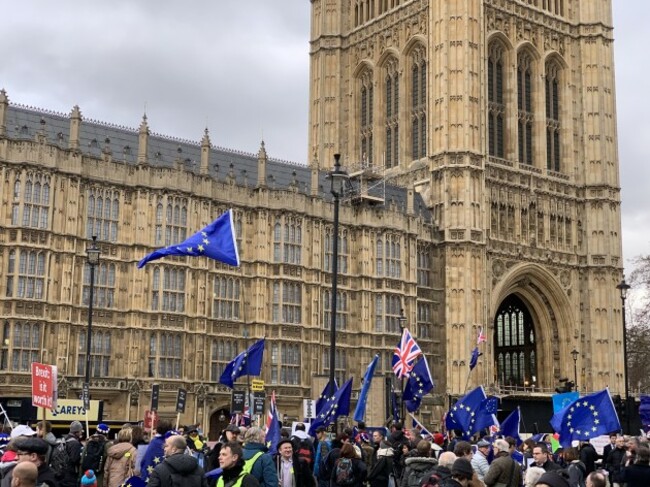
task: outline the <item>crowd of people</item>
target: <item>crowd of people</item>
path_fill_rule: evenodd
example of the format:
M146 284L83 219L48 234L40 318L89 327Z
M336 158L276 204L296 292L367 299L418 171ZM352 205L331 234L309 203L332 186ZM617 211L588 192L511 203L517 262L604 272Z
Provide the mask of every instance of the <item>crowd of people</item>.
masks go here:
M125 485L132 487L314 487L522 487L650 487L650 448L645 438L612 435L600 456L588 441L570 448L551 450L550 437L520 441L513 438L481 438L473 444L458 438L452 433L447 437L438 432L424 436L416 429L405 429L397 421L388 428L367 429L363 423L339 432L334 438L321 426L313 437L307 434L305 425L299 422L293 430L283 429L279 441L270 452L264 429L256 426L245 428L230 424L222 431L217 442L210 446L198 425L175 431L169 421L160 420L153 435L147 443L142 427L126 424L112 436L107 424L99 424L95 432L84 441L84 427L78 420L71 423L67 434L61 439L55 438L47 421L38 422L35 430L25 424L0 433L0 487L119 487Z

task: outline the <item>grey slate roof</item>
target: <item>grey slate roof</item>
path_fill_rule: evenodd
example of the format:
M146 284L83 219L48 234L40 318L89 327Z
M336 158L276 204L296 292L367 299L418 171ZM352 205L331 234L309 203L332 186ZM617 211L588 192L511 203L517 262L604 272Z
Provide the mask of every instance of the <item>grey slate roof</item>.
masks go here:
M128 164L136 164L138 151L138 129L83 118L80 129L80 150L85 154L96 157L101 157L102 151L108 148L112 153L113 160L122 161ZM6 123L8 137L14 139L24 139L33 140L42 129L48 141L64 149L69 147L70 119L68 115L20 105L9 105ZM199 173L201 146L199 142L149 133L148 159L150 164L165 167L173 167L180 159L188 172ZM209 175L218 180L224 180L231 172L238 185L247 185L253 188L257 183L257 154L211 146ZM306 165L268 158L267 169L267 186L273 189L282 189L290 187L294 182L298 185L298 192L310 194L311 176L310 168ZM400 211L406 211L406 188L385 184L385 203L394 202ZM414 204L415 210L426 222L431 222L432 217L420 195L416 191ZM331 199L326 171L320 171L319 176L320 192L325 199Z

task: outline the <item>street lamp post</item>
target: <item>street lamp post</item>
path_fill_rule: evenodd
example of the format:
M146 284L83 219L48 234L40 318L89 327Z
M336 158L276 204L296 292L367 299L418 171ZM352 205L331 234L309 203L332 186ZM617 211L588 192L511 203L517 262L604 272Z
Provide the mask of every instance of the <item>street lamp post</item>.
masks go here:
M615 287L619 290L621 299L622 307L623 344L624 366L625 407L626 425L626 433L630 433L630 420L629 397L628 368L627 343L626 320L626 311L625 304L628 292L631 286L625 282L625 278L623 275L622 281Z
M333 197L334 210L333 221L333 241L332 274L331 305L330 310L331 314L330 333L329 389L329 397L333 396L335 392L335 374L336 342L337 301L338 260L339 207L340 201L348 175L345 171L341 169L340 160L340 154L334 154L335 163L334 168L329 174L331 186L330 191Z
M404 378L402 375L400 385L400 420L404 423L405 415L405 405L403 397L404 393ZM398 318L399 325L400 329L400 341L405 328L407 319L404 313L404 309L400 309L400 314Z
M86 357L85 380L83 391L84 406L88 409L90 397L89 389L91 370L91 353L92 331L92 320L94 299L95 267L99 264L100 254L100 250L96 244L97 236L92 236L92 245L86 249L87 257L87 262L90 267L90 283L89 294L88 317L88 328L86 340Z
M577 372L577 361L579 354L579 353L575 348L569 353L571 353L574 363L574 382L575 390L578 391Z

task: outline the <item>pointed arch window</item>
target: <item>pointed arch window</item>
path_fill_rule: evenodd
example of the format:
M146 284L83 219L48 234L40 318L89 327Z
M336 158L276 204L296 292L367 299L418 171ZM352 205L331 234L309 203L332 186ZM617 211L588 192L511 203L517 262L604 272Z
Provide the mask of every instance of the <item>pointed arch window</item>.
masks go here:
M503 302L498 311L495 320L495 359L499 384L503 386L515 387L534 386L537 380L536 345L534 325L528 309L521 299L512 294Z
M411 144L411 159L415 160L426 157L427 128L426 124L427 112L426 106L427 76L426 54L423 47L419 47L413 51L411 58L411 91L410 96L411 134L410 138Z
M31 362L39 362L41 353L42 324L36 323L19 322L11 324L6 320L3 327L0 360L0 365L3 370L11 370L19 372L30 372Z
M108 377L111 357L111 334L107 331L93 331L92 335L90 365L91 370L90 375L95 378L102 377ZM87 335L87 331L82 331L79 335L77 362L77 375L84 375L86 363L86 351L87 347L86 343Z
M488 61L488 106L489 128L489 154L494 157L505 158L505 138L504 123L505 115L504 92L504 81L503 64L504 50L502 45L497 42L493 42L488 49L489 54Z
M373 113L374 95L372 79L373 77L372 71L366 69L359 80L360 87L359 90L359 130L360 158L363 163L373 164Z
M546 64L545 88L546 102L546 143L547 169L550 171L561 172L561 148L560 133L561 129L560 114L560 105L559 82L560 68L556 62L550 62Z
M41 300L44 298L44 289L46 261L46 257L45 252L41 252L22 250L17 251L12 249L9 253L8 260L6 297L14 297Z
M241 315L240 310L241 306L240 279L229 277L215 276L214 281L213 305L212 314L213 318L220 319L239 320Z
M399 144L398 140L399 136L399 84L398 63L396 59L390 59L385 66L385 127L386 137L385 164L387 168L398 166L399 160Z
M157 333L155 332L150 335L149 347L148 370L148 376L152 377L172 379L182 379L182 374L183 347L182 340L182 335L175 333Z
M517 83L518 111L518 141L519 163L532 165L534 163L533 146L533 127L534 117L532 85L532 57L526 52L521 52L518 56Z
M185 198L170 196L163 196L158 198L156 210L155 244L158 246L167 246L179 243L185 240L186 236L188 220L187 206L189 201Z

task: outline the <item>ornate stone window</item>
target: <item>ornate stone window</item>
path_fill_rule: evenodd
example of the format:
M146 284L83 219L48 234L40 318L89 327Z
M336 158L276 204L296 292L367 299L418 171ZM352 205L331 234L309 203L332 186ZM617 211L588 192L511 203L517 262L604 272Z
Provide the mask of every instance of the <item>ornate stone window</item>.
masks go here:
M90 374L92 378L109 377L110 360L111 356L111 334L107 331L99 331L95 330L92 334L90 365L91 370ZM87 346L86 342L87 334L87 329L79 334L77 361L77 375L83 376L85 374L86 360L86 352Z
M427 75L426 52L423 47L419 47L413 51L411 58L411 89L410 98L411 104L410 108L411 122L411 158L415 160L426 157L427 129Z
M116 265L112 263L101 262L95 269L95 283L93 303L95 307L102 308L113 308L115 305L114 294L115 296L116 274ZM89 302L90 282L90 266L86 263L84 267L84 275L82 301L83 306L88 306Z
M300 385L301 380L301 349L300 344L278 343L271 344L271 384Z
M371 70L368 69L363 72L359 79L359 128L360 150L361 151L360 158L363 163L373 164L373 106L374 102L373 75Z
M338 386L343 385L349 378L349 372L347 366L347 357L346 350L339 348L335 350L335 379ZM329 348L323 349L323 361L322 374L329 374L330 354Z
M422 302L417 304L417 337L426 339L431 338L431 331L430 327L431 323L431 304Z
M12 210L12 225L20 225L24 227L44 229L49 228L50 193L50 177L46 175L27 173L24 189L21 194L21 183L19 178L14 183ZM22 220L20 216L22 210Z
M185 268L161 267L155 267L153 271L152 300L152 310L156 311L175 312L181 313L185 311Z
M561 146L560 133L561 129L560 112L559 77L560 69L557 63L552 61L546 64L545 88L546 102L546 145L547 169L551 171L561 172Z
M300 265L301 261L302 233L302 219L294 217L287 216L276 219L273 232L273 261L276 263L282 263Z
M182 365L183 353L182 338L180 334L174 333L159 333L155 332L150 335L148 366L148 376L153 377L171 379L180 379L182 376ZM235 357L231 357L230 360Z
M344 330L347 328L349 315L349 304L348 293L344 291L337 291L337 301L336 305L337 309L336 322L336 330ZM329 329L331 322L331 300L332 296L331 291L325 290L323 294L323 303L324 315L323 326L325 329Z
M241 309L240 280L236 278L215 276L214 282L212 318L218 319L239 320L241 316L240 307Z
M45 261L45 252L22 250L10 250L8 258L6 296L40 300L44 299ZM15 264L18 259L18 265Z
M506 107L504 101L504 78L503 67L504 49L501 43L497 42L492 42L489 47L488 52L488 107L489 129L489 154L494 157L505 158L505 136L504 123Z
M348 274L348 269L349 255L348 234L347 230L343 229L339 231L338 248L338 273L343 274ZM332 228L327 228L325 233L324 250L324 271L328 272L332 272L333 248L333 243Z
M533 132L534 117L532 83L532 58L528 52L520 52L518 56L517 82L518 114L518 133L519 163L532 165L534 163Z
M272 321L279 323L301 324L302 297L302 283L285 281L281 282L273 282Z
M399 333L400 329L399 322L401 307L401 298L399 295L391 294L379 294L375 296L375 311L374 315L375 325L375 331L378 332Z
M534 386L537 381L536 348L535 332L531 316L525 304L516 295L510 295L501 305L497 313L495 321L495 351L497 375L499 384L503 386Z
M400 237L396 235L389 235L385 237L381 236L377 237L375 245L375 268L377 277L401 278L401 250Z
M417 286L430 287L431 263L430 253L430 249L427 245L426 247L422 246L417 248Z
M210 377L212 382L218 382L226 365L235 358L238 353L237 349L237 345L235 341L217 339L213 339L211 346Z
M31 369L31 362L40 362L41 342L41 325L36 323L22 322L13 323L13 326L9 321L5 321L2 334L2 347L0 355L0 368L3 370L10 370L18 372L29 372Z
M87 209L86 238L97 236L99 241L117 242L118 236L118 225L120 214L119 192L107 189L95 188L89 189Z
M173 196L158 197L156 209L156 217L155 242L156 246L167 246L181 242L186 239L187 229L187 199Z
M384 102L385 110L385 166L388 168L399 165L399 83L398 62L396 58L392 58L386 62L384 69L384 76L385 98Z

